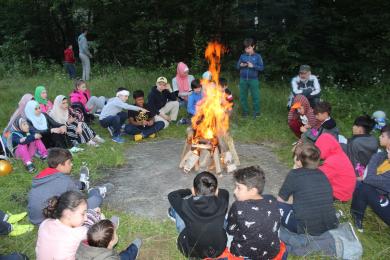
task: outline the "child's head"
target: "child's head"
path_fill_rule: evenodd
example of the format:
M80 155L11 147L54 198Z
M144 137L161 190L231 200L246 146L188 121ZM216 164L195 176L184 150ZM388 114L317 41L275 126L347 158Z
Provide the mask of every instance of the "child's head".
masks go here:
M311 67L308 65L301 65L299 69L299 76L300 80L305 81L307 81L309 78L311 74Z
M20 130L21 132L28 133L29 131L29 125L26 119L22 117L20 117L15 121L14 126L15 130Z
M314 144L310 143L303 143L298 145L297 145L294 151L294 158L295 164L301 167L312 169L314 169L318 168L320 161L320 151Z
M88 231L87 236L88 245L93 247L106 248L112 249L118 241L118 237L116 233L116 229L114 225L110 220L106 219L105 219L96 223L90 227Z
M133 98L136 106L143 107L144 105L144 92L141 90L137 90L133 92Z
M390 125L385 125L381 130L381 134L379 138L380 143L380 147L381 146L385 148L390 148Z
M234 194L238 201L243 201L251 199L255 199L259 197L262 193L264 188L265 182L265 176L263 170L258 166L252 166L241 169L237 170L234 174L235 185Z
M68 42L66 45L67 48L69 49L73 49L73 47L72 43Z
M255 40L252 38L248 38L246 39L245 39L243 43L245 50L246 53L249 54L253 54L254 52L255 44Z
M200 93L202 89L202 84L201 86L200 80L196 79L194 79L191 83L191 88L193 92Z
M212 73L209 71L207 71L202 74L202 79L206 81L211 81L212 79Z
M354 122L352 129L353 135L369 134L371 132L375 125L375 121L369 116L367 115L363 115L358 117L357 117Z
M167 89L168 80L165 77L161 76L156 80L156 85L158 90L161 91L165 90L166 89Z
M77 79L76 81L75 79L75 90L84 92L87 88L86 86L86 82L85 81L81 79Z
M127 102L128 98L130 94L129 90L128 89L123 87L120 87L117 89L116 96L117 97L123 101L123 102Z
M226 89L228 87L227 80L224 78L219 78L219 86L220 84L221 88Z
M67 191L59 196L55 196L49 199L47 203L47 207L43 208L43 214L46 218L59 219L63 223L68 226L73 227L80 227L86 221L87 217L86 213L87 209L87 201L85 197L81 192L77 191Z
M218 184L217 179L212 173L205 171L200 173L194 178L193 185L193 191L194 195L199 196L208 196L217 195L218 188Z
M50 168L54 168L58 170L58 171L66 174L70 174L73 165L72 160L72 155L69 150L61 148L50 148L48 151L48 155L47 159L48 165Z
M314 111L315 116L318 121L323 122L331 115L331 107L330 103L323 101L321 101L315 106Z

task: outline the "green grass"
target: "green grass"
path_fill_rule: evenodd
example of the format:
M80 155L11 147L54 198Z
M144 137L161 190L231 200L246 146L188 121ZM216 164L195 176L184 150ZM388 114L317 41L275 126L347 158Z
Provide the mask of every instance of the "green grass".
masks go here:
M291 166L291 143L295 141L294 137L287 127L287 119L286 100L289 92L288 81L280 85L274 84L261 84L261 97L262 117L257 120L240 118L238 111L234 113L231 127L231 131L236 141L264 144L271 146L285 165ZM183 259L176 248L176 241L177 235L174 225L169 221L154 221L118 212L113 212L105 209L106 216L116 214L121 217L121 224L119 229L120 241L117 248L122 249L133 239L138 236L144 238L144 243L141 254L141 259ZM371 113L376 110L384 110L389 116L390 110L388 103L390 91L388 86L360 86L356 89L345 91L324 86L324 99L330 102L333 106L334 116L342 133L346 136L350 136L353 119L363 112ZM0 106L0 126L4 127L15 109L20 98L26 92L32 93L37 85L45 85L48 90L49 97L52 101L59 94L69 94L73 87L72 83L63 73L55 72L45 73L31 77L18 76L0 80L1 101ZM94 95L113 96L116 88L120 86L127 86L130 90L143 89L147 93L157 77L161 75L166 75L168 79L174 77L174 72L158 71L151 72L136 70L132 68L118 69L108 67L95 72L94 79L88 84ZM16 213L26 210L28 189L30 189L32 176L26 173L22 164L13 160L14 170L10 175L0 178L0 209ZM94 182L100 178L107 167L118 167L125 162L124 153L125 149L135 143L128 138L126 145L117 145L109 141L98 148L87 148L84 152L74 155L74 167L75 173L83 161L88 162ZM369 210L365 222L365 233L359 235L364 247L364 259L385 259L390 253L390 229ZM17 238L0 237L0 254L18 251L26 254L32 259L36 258L34 251L37 233L37 229ZM158 138L185 138L185 126L173 126L161 132ZM236 111L238 106L237 79L225 74L230 86L235 95ZM107 131L96 123L92 126L101 136L109 140ZM348 221L349 204L337 204L347 215ZM37 168L42 169L46 166L42 163L38 163Z

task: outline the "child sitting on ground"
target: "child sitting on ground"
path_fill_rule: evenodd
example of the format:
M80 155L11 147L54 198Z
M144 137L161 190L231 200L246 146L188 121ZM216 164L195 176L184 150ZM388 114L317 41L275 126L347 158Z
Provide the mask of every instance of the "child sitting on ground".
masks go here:
M154 118L155 114L154 114L145 106L144 93L142 90L137 90L133 92L134 105L139 107L148 109L150 111L148 112L128 110L128 115L129 123L125 127L125 131L127 134L134 135L134 140L139 141L143 139L148 137L153 138L155 137L156 133L164 128L164 122L161 121L155 122Z
M197 79L196 79L192 81L191 84L192 93L190 94L188 99L187 110L189 118L191 118L195 115L196 111L196 107L197 103L201 100L203 96L202 93L202 86L199 80Z
M196 257L200 258L213 257L218 257L225 249L227 241L226 232L224 228L224 223L229 203L229 194L227 190L222 189L218 189L218 185L217 178L212 174L208 172L200 172L194 179L192 189L181 189L169 193L168 197L171 207L168 211L169 216L176 222L177 229L180 233L177 241L180 252L187 257Z
M356 118L353 125L352 130L353 136L348 140L347 144L342 146L345 152L348 156L351 161L355 171L358 180L362 180L363 173L372 155L376 153L378 148L378 142L375 136L370 134L376 122L367 115L363 115Z
M313 128L317 129L319 127L319 123L316 118L308 100L305 96L301 95L294 96L293 104L288 114L288 124L290 128L296 136L296 137L301 138L302 133L306 132L308 128Z
M141 111L145 113L149 111L146 109L132 105L126 103L128 99L130 92L125 88L118 88L116 95L116 97L110 99L104 107L100 114L99 119L101 126L107 128L112 136L112 140L117 143L124 143L124 139L120 136L122 124L128 119L128 113L121 110L126 110Z
M70 176L73 164L72 161L72 155L68 150L60 148L53 148L49 150L47 161L49 166L32 179L32 187L28 196L28 211L30 222L38 226L45 218L42 212L46 205L48 199L54 196L58 196L67 191L79 191L81 190L88 191L88 208L93 209L97 208L101 205L107 191L113 188L112 184L108 183L96 188L89 189L89 169L83 166L80 172L80 177L79 181L73 180Z
M312 143L305 143L297 145L294 152L294 169L289 172L279 192L278 200L282 215L281 224L293 233L306 234L317 236L325 232L338 226L338 221L333 204L333 199L332 188L327 178L318 168L320 161L320 151Z
M234 193L236 200L232 205L229 212L227 220L227 233L233 237L230 248L230 252L237 256L253 259L272 259L277 256L280 250L280 242L278 237L278 233L280 222L280 214L277 203L276 198L271 195L262 195L265 183L265 179L264 172L257 166L253 166L237 170L234 174L235 186Z
M48 205L43 210L43 214L47 219L40 224L38 232L38 236L36 246L36 259L75 259L77 249L81 241L86 239L87 229L83 224L87 219L87 200L81 192L77 191L68 191L58 196L51 197L48 201Z
M75 88L69 96L70 96L70 101L72 105L79 104L83 107L82 109L89 114L94 114L101 111L103 108L106 102L106 98L103 96L98 97L94 96L91 96L91 92L90 91L87 87L86 82L80 79L75 81Z
M47 91L45 87L43 86L37 86L35 90L35 92L34 99L39 103L41 110L42 113L47 113L52 109L53 105L51 101L47 99Z
M27 171L31 173L35 171L35 167L33 163L33 157L37 152L41 159L45 160L47 156L47 152L46 148L41 139L43 136L30 129L29 125L26 119L20 117L15 120L13 126L13 130L14 130L11 134L12 141L12 145L15 149L15 155L17 158L21 158L23 162L26 167Z
M332 135L337 139L338 139L338 129L336 125L336 121L331 117L331 106L328 102L322 101L321 101L315 106L314 110L314 114L320 125L318 129L313 128L307 129L303 129L305 130L304 135L304 137L314 142L317 140L322 133L328 133Z
M135 260L137 256L142 243L141 239L137 239L132 242L127 249L123 251L119 254L114 250L114 248L118 241L118 236L116 231L118 227L117 224L119 223L113 223L111 220L105 219L96 223L89 228L87 234L87 241L83 241L80 245L77 251L76 255L76 259L81 260L105 259L130 260Z

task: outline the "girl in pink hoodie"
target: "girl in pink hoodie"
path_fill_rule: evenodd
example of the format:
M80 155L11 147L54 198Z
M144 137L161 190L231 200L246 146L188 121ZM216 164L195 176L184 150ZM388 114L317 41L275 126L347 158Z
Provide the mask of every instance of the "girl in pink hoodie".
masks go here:
M333 135L326 133L320 135L315 144L319 149L321 153L321 159L324 160L322 165L319 168L327 177L333 189L333 197L341 201L347 201L351 199L356 183L356 176L351 162L347 156L343 151L340 145Z
M70 98L71 104L78 103L82 105L87 113L92 114L94 114L101 111L104 106L106 102L106 98L103 96L98 97L94 96L91 96L90 90L88 88L87 90L86 82L82 80L77 80L75 84L75 89L70 94Z

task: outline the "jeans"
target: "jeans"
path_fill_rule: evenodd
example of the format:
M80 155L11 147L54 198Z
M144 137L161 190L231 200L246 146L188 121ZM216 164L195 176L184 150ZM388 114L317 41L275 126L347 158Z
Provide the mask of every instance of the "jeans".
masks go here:
M98 188L93 188L89 190L88 194L87 205L88 209L94 209L101 206L101 205L103 201L103 197L102 197Z
M184 230L185 226L185 224L183 220L175 210L171 207L170 209L170 213L173 218L175 218L176 224L176 228L178 232L179 233L180 233Z
M295 218L293 208L291 204L280 202L278 202L278 206L282 216L281 219L281 225L282 225L292 232L295 233L297 233L297 222Z
M356 188L353 197L351 205L351 211L359 220L363 220L366 208L370 206L375 213L388 225L390 226L390 202L388 196L383 195L378 192L375 187L364 183L360 183Z
M128 248L127 249L122 251L119 255L120 256L120 260L135 260L138 254L138 249L134 244L130 244Z
M253 103L253 112L256 113L260 113L260 89L259 80L255 79L246 80L244 79L240 79L239 87L240 91L240 100L242 108L244 114L248 114L249 110L248 99L248 93L250 90L251 94Z
M65 68L65 69L69 75L70 79L72 79L76 78L76 69L74 64L72 63L65 62L64 64Z
M120 135L121 127L128 117L128 113L126 112L121 112L116 115L112 116L109 116L101 120L100 121L101 126L107 128L107 127L111 127L113 130L113 137L116 137Z
M149 136L154 133L155 133L163 129L165 125L164 122L160 121L157 121L159 122L155 122L152 126L144 126L146 127L141 126L137 126L129 124L125 126L125 132L130 135L142 134L143 138L145 138Z

